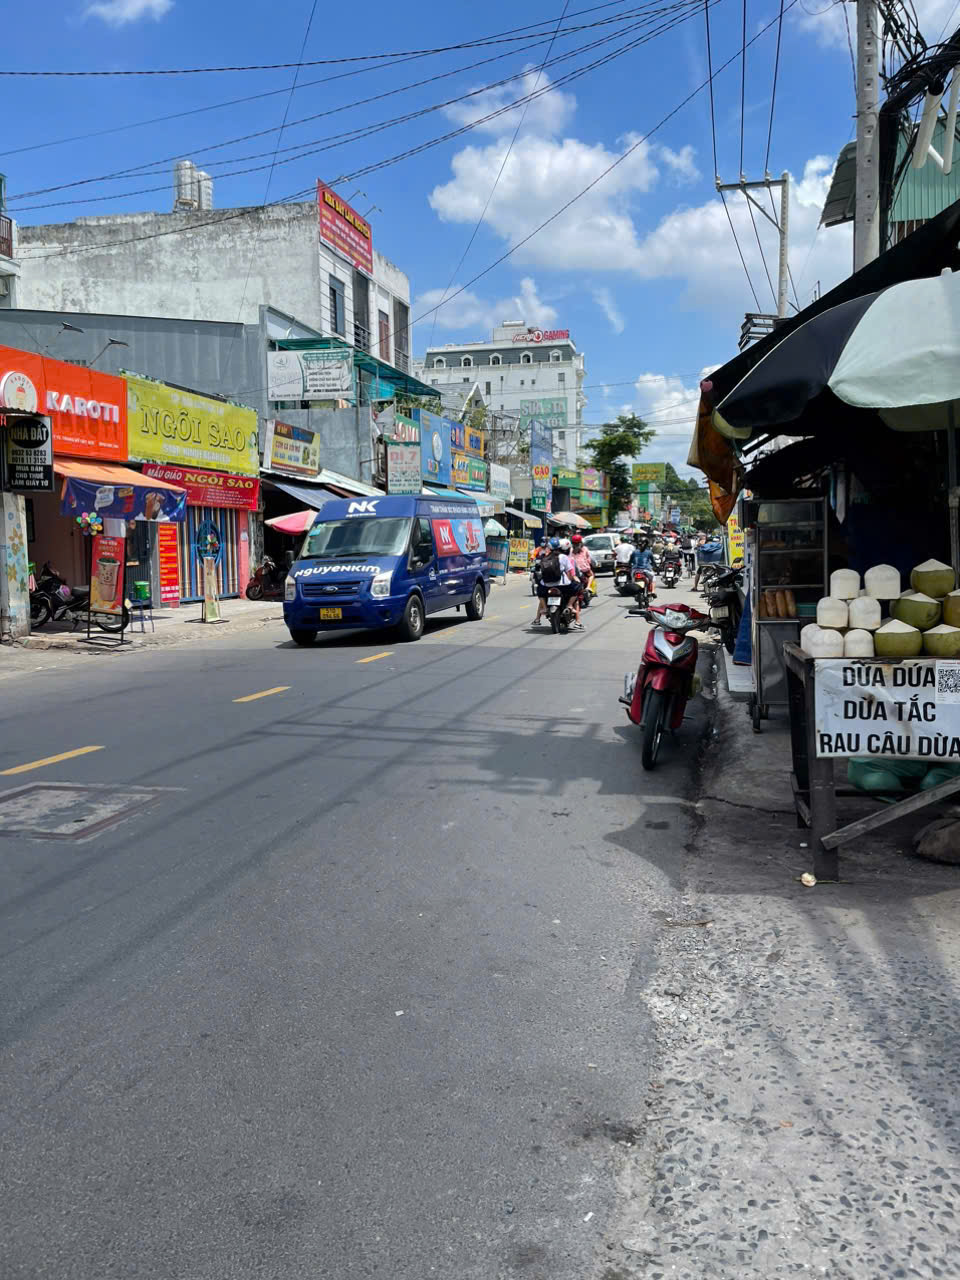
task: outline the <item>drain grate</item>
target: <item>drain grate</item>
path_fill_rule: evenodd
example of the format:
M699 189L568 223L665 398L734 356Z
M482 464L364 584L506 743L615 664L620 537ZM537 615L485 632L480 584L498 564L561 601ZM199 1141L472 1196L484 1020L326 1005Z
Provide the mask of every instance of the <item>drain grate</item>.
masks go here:
M141 811L160 797L180 788L149 788L102 784L35 783L0 794L0 836L19 836L50 840L75 841L88 839Z

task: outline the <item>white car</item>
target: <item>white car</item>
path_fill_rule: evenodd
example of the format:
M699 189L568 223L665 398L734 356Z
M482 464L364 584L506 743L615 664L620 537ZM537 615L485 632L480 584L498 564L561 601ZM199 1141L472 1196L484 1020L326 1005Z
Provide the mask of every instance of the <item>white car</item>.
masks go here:
M598 533L585 536L583 542L590 554L596 574L607 573L613 574L615 563L615 551L618 539L614 535L607 533Z

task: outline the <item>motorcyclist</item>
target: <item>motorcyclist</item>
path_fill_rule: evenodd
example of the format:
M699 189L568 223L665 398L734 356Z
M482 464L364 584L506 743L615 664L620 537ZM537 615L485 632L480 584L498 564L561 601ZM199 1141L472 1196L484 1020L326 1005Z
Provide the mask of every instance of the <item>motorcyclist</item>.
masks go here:
M570 603L578 613L579 596L582 588L579 571L572 555L572 545L570 539L565 537L560 540L560 561L563 574L561 581L561 587L562 607ZM576 625L582 627L577 618Z
M552 537L549 541L545 555L541 559L541 575L537 593L539 598L538 609L533 625L539 625L541 619L547 611L547 601L550 587L558 588L562 599L562 604L566 605L574 593L580 591L576 568L569 554L571 547L569 540Z
M590 588L594 574L593 565L589 550L583 543L582 535L575 533L571 539L571 557L576 568L580 584L580 590L573 600L576 625L581 626L580 614L583 596Z
M654 590L654 578L652 566L652 557L648 542L642 539L637 539L637 544L631 558L630 564L631 578L637 572L643 572L647 580L649 597L654 598L656 594Z

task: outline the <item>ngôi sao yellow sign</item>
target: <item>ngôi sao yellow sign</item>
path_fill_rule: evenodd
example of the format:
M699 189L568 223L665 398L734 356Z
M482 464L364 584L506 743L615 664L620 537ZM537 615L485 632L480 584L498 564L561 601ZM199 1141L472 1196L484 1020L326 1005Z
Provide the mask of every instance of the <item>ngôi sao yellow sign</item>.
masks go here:
M234 474L256 476L259 472L257 411L139 377L127 375L129 460L186 464Z

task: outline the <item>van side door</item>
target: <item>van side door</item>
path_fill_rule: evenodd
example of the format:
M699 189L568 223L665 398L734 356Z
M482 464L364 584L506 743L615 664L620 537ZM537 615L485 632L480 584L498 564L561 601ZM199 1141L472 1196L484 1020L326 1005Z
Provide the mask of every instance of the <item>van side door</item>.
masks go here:
M438 569L433 533L430 520L423 517L415 517L413 524L408 562L408 576L410 581L418 586L423 596L426 615L442 607L441 598L443 594Z

